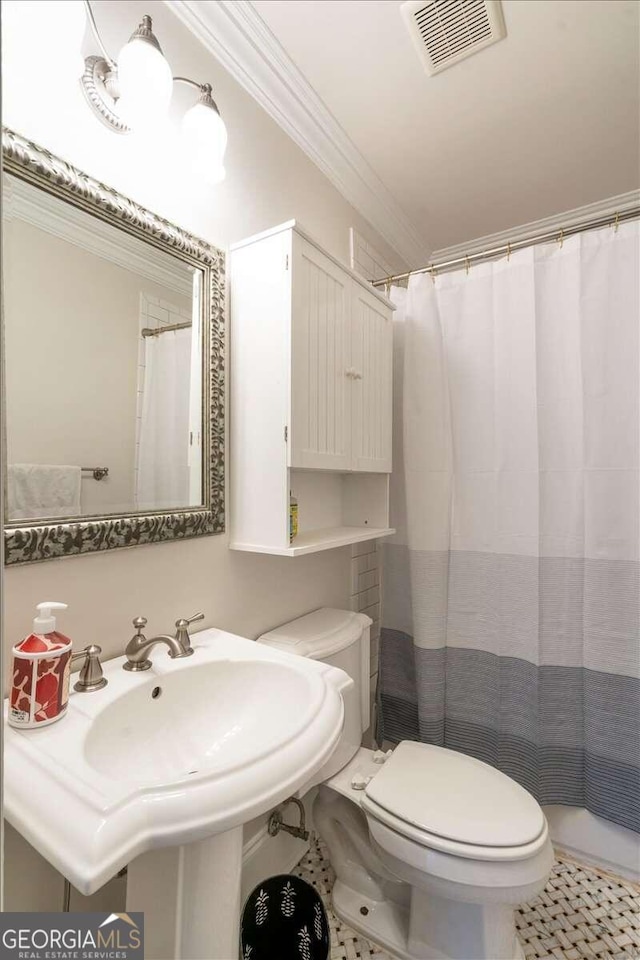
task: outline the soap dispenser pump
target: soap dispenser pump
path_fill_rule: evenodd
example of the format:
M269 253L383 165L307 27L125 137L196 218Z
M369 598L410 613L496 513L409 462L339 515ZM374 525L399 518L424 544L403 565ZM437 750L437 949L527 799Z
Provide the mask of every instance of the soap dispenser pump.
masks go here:
M37 604L37 615L33 621L33 632L13 647L12 681L8 715L8 724L22 729L40 727L54 722L64 716L68 705L72 642L69 638L56 630L56 619L52 611L66 609L68 604L48 601Z

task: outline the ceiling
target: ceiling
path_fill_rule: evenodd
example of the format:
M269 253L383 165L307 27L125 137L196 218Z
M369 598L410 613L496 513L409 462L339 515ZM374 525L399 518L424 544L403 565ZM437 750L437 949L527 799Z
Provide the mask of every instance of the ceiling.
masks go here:
M400 0L253 0L252 6L400 208L398 212L415 229L427 253L636 189L640 184L640 3L626 0L502 0L507 38L433 77L426 75L400 15Z

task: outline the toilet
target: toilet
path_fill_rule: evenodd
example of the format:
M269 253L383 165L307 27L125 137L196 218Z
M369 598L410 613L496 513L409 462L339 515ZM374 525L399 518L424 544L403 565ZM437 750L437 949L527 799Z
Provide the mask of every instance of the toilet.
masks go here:
M369 673L371 620L362 614L324 607L260 636L258 641L341 668L353 679L353 686L344 692L345 714L342 738L332 757L299 795L319 785L313 808L314 825L326 845L336 877L332 895L334 911L346 924L396 957L405 960L520 960L525 957L516 935L514 908L543 890L554 860L546 819L537 801L514 780L479 760L442 747L405 740L387 754L362 748L361 740L370 723Z

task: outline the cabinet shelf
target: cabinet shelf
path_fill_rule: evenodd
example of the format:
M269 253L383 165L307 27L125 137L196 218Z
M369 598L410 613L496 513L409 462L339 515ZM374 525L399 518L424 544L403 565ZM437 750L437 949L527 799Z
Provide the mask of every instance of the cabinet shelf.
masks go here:
M292 557L321 551L391 535L396 531L392 528L378 528L367 526L342 526L338 527L321 528L300 533L291 545L283 547L277 547L266 545L231 542L230 549Z

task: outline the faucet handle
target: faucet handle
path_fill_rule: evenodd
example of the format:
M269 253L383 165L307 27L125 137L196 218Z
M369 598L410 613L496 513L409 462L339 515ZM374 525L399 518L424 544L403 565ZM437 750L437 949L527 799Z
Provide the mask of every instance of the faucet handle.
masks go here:
M102 652L101 646L93 644L88 646L78 653L72 655L71 660L72 662L80 658L85 658L84 662L81 669L79 679L74 686L74 690L80 693L92 692L103 688L108 683L107 679L103 676L103 672L99 657Z
M193 615L189 618L181 618L176 621L175 625L177 629L182 629L187 627L194 622L199 621L204 619L205 615L201 612Z
M147 618L140 616L137 617L132 620L132 623L139 637L142 633L142 630L146 627L147 623Z
M188 628L191 623L204 619L204 613L198 613L188 618L181 618L177 620L175 624L176 628L176 633L175 638L181 645L186 655L191 655L193 652Z

